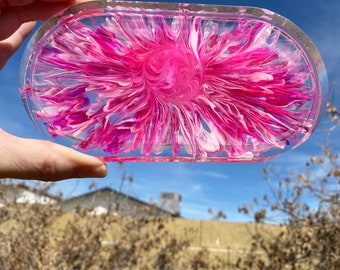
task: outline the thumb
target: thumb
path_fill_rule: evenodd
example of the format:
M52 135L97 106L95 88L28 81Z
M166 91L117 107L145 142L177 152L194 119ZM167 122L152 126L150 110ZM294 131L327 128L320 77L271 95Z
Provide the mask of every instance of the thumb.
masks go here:
M0 178L32 179L46 181L56 181L71 178L98 177L105 177L107 173L106 163L98 158L83 154L71 149L48 141L20 138L9 134L0 129Z

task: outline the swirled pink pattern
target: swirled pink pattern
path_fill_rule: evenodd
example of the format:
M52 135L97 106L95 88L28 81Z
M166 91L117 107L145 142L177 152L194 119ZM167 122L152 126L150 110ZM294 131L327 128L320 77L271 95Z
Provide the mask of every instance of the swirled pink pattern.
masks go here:
M47 40L49 45L42 48L35 69L36 88L29 87L24 91L39 105L35 115L46 122L48 132L54 136L67 136L73 138L75 146L85 150L92 149L104 149L107 153L115 155L138 150L144 155L161 154L165 146L170 146L173 156L177 156L182 148L192 157L218 156L222 153L232 159L246 155L258 156L272 148L283 149L300 135L307 133L312 126L310 116L311 103L314 97L310 71L300 51L289 42L278 29L269 24L249 19L234 21L223 21L193 17L177 16L170 18L159 16L128 15L123 13L114 13L97 27L89 27L91 20L70 21Z

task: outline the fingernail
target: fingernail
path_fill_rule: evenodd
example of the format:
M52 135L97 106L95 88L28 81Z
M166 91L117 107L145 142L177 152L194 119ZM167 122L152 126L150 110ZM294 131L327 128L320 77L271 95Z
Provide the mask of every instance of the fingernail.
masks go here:
M107 176L107 168L105 164L104 164L97 167L84 167L80 168L78 172L78 176L81 178L93 177L98 178L102 178L106 176Z

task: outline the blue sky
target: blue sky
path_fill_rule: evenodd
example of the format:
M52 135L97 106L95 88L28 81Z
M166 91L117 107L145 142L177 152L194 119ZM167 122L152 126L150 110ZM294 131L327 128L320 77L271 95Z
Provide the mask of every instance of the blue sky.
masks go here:
M245 163L240 164L232 163L126 163L125 167L128 174L132 175L134 179L133 185L124 185L124 191L145 201L153 200L158 201L160 191L180 192L182 196L182 217L206 219L212 218L207 211L209 207L216 211L223 210L227 215L229 221L242 221L246 219L237 213L237 207L257 196L261 197L268 189L260 173L261 168L268 164L262 163L253 164ZM289 0L281 1L241 1L215 1L208 3L255 6L270 9L288 18L304 30L317 46L322 55L328 71L329 81L338 87L340 83L339 64L340 66L340 19L338 15L340 11L340 1L335 0L323 1L316 0L300 1ZM0 127L15 135L34 138L47 139L35 127L29 118L22 104L18 89L19 64L23 50L22 48L9 62L7 66L0 72ZM321 152L320 147L324 140L327 128L327 124L321 124L307 142L297 149L269 162L270 165L287 171L293 169L297 170L301 169L312 154L317 154ZM60 182L55 186L54 191L62 191L65 196L72 196L88 191L88 187L94 179L86 179L78 180L74 179ZM105 179L96 180L99 187L110 186L115 188L119 187L121 176L118 164L114 163L108 163L109 174ZM334 141L334 147L339 148L339 142Z

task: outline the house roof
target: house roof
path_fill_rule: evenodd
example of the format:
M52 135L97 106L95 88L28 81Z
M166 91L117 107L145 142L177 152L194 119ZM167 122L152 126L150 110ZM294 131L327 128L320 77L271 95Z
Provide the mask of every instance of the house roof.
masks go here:
M84 198L94 196L97 194L104 193L108 193L112 194L112 193L122 198L122 199L126 199L146 207L151 207L157 211L173 216L179 216L156 205L148 203L138 199L135 197L122 193L109 187L105 187L100 189L99 189L73 197L63 200L62 203L67 203L76 201L82 198Z
M76 196L67 199L63 199L59 196L55 196L48 193L48 189L41 189L28 186L22 183L6 184L2 185L2 189L7 191L11 191L13 192L21 190L28 191L39 196L46 197L55 201L55 202L60 204L76 202L77 200L98 195L101 193L105 193L114 194L118 197L118 196L122 199L128 200L135 203L146 207L150 207L156 211L156 212L165 214L171 216L177 216L179 214L173 213L154 204L150 204L137 198L120 192L109 187L106 187L92 191ZM1 189L0 192L1 194Z

